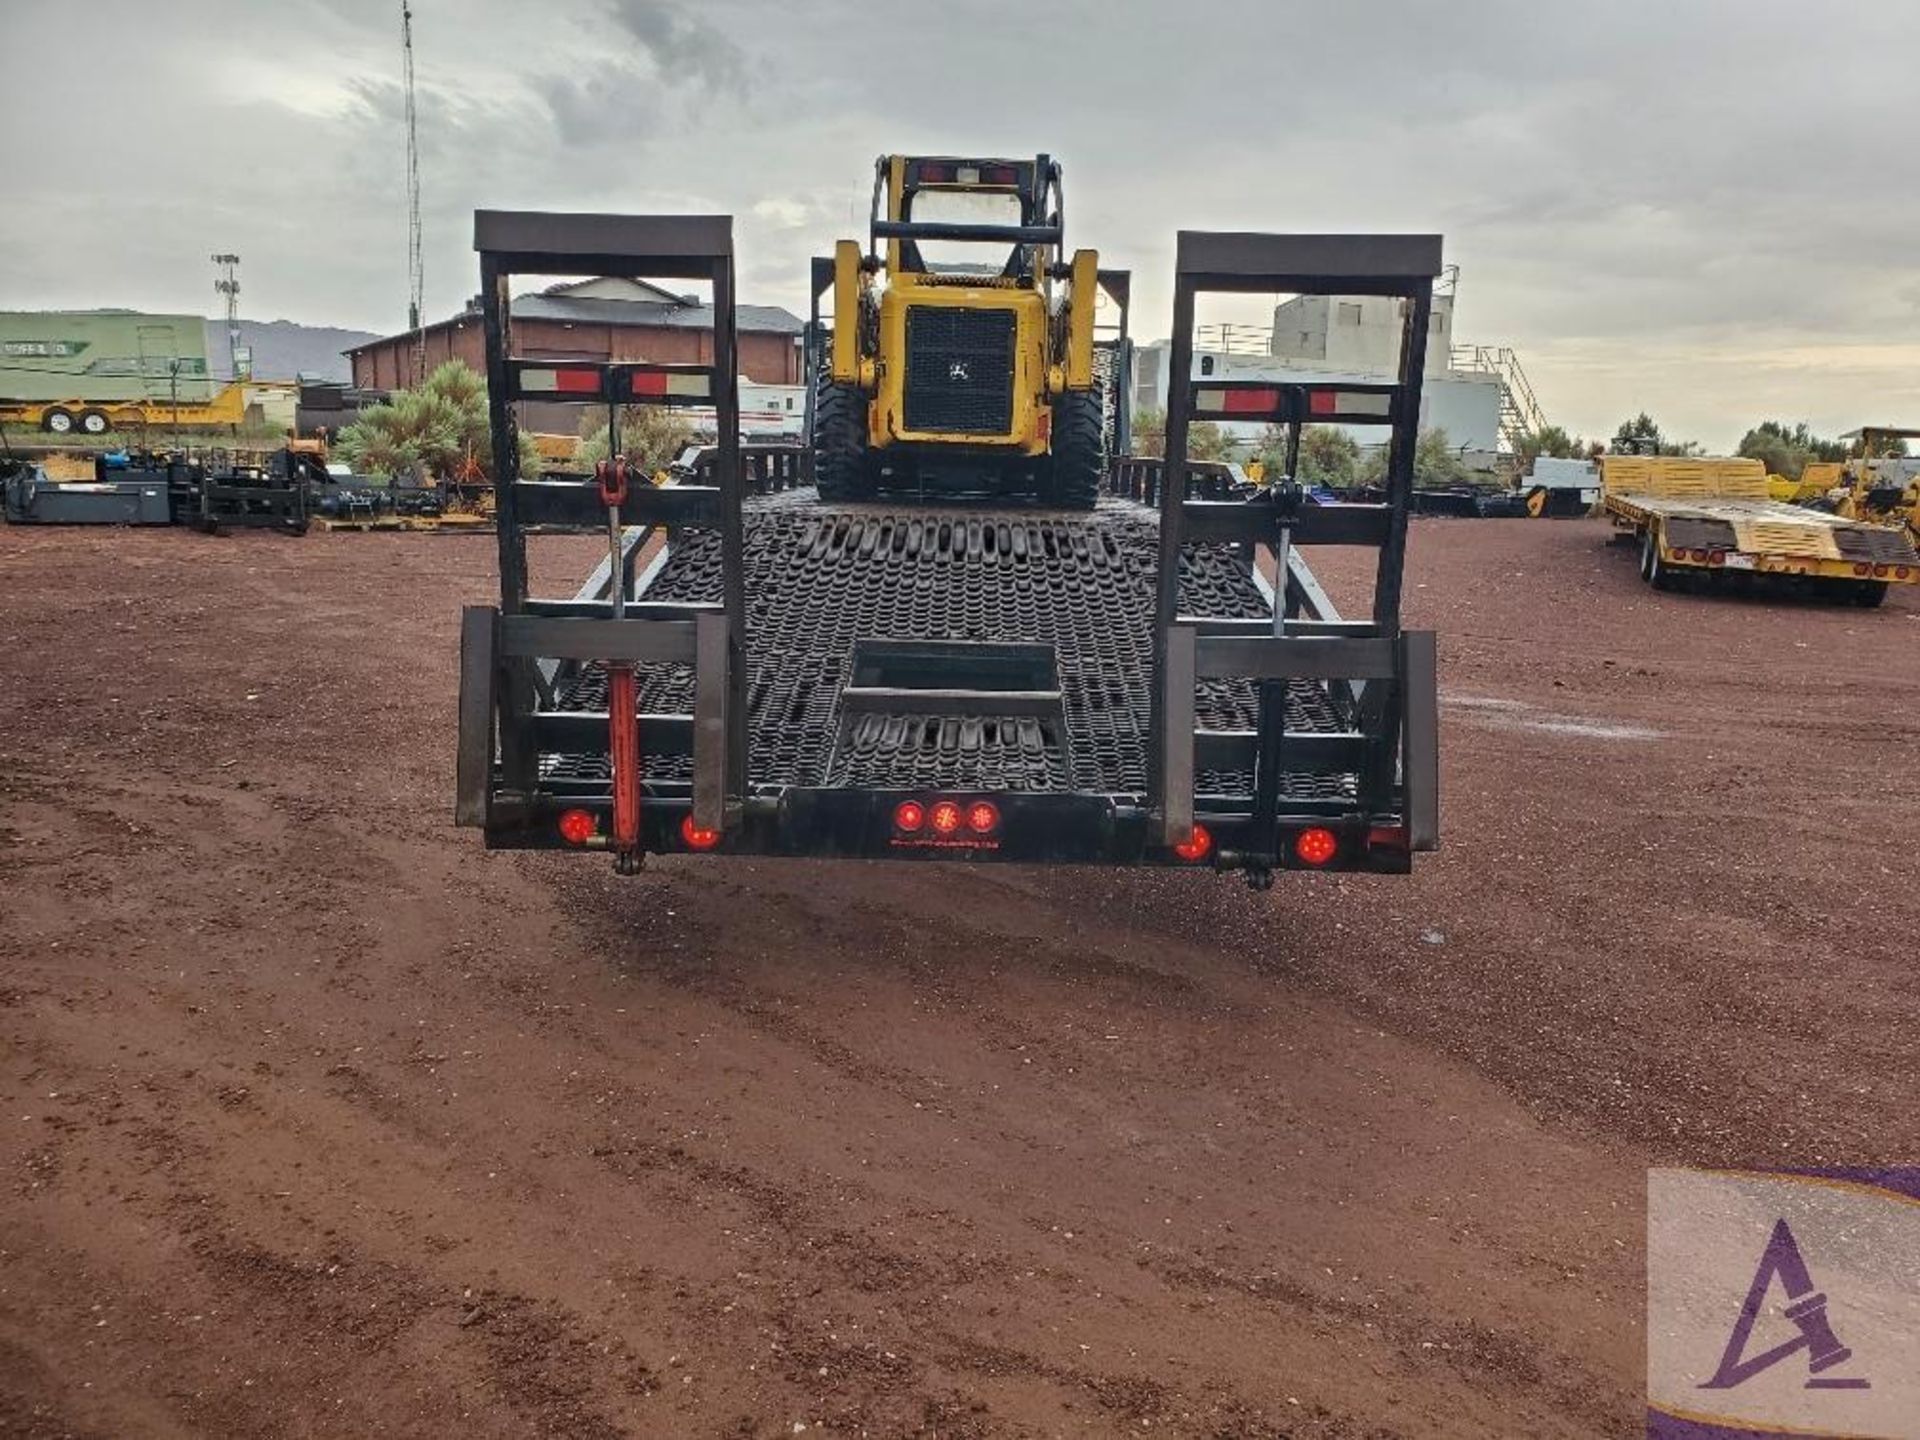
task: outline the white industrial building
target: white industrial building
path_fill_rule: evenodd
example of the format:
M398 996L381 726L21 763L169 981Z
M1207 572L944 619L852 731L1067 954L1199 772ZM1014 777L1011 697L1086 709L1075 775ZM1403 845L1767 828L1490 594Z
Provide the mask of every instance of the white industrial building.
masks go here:
M1272 327L1215 325L1198 327L1193 375L1277 383L1376 382L1397 375L1405 302L1394 296L1297 296L1275 307ZM1434 296L1422 389L1421 428L1444 428L1451 444L1470 461L1491 469L1499 452L1511 451L1519 434L1544 423L1511 350L1455 345L1452 333L1455 297L1450 288ZM1166 407L1169 341L1141 346L1135 357L1134 409ZM1347 427L1363 445L1381 443L1385 433L1376 427Z

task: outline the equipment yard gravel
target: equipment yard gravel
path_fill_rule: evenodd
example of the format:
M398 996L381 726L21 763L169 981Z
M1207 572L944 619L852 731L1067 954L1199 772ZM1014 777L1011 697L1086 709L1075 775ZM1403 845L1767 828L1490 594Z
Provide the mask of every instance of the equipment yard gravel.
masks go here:
M1647 1164L1835 1165L1920 1155L1920 882L1920 609L1898 590L1879 611L1653 593L1597 522L1415 522L1406 620L1441 633L1444 849L1407 878L1282 875L1270 895L1201 874L671 859L622 881L600 857L488 854L450 824L458 606L492 594L492 542L475 537L0 530L0 1433L33 1437L798 1435L1629 1436L1642 1424L1642 1205ZM536 572L554 594L602 553L592 540L542 542Z

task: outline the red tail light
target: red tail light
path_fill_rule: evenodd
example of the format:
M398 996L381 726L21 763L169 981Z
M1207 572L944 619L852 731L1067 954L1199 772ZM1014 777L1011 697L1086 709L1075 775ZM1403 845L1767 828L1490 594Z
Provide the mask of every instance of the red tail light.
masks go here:
M1726 555L1724 551L1715 549L1707 553L1708 565L1715 566L1724 566Z
M906 832L915 832L921 829L927 820L925 807L916 801L908 800L897 805L894 814L894 823L897 829Z
M1334 858L1338 849L1338 839L1332 831L1322 827L1311 827L1300 832L1295 841L1295 853L1304 864L1317 867L1325 865Z
M690 849L698 851L711 850L718 845L722 837L720 830L704 828L697 825L690 811L682 820L680 828L682 839Z
M1886 577L1890 572L1890 567L1883 563L1873 565L1873 573L1876 578Z
M1181 860L1190 863L1202 860L1211 852L1213 844L1211 834L1203 825L1196 823L1193 827L1188 840L1173 847L1173 853Z
M963 822L962 810L958 804L949 800L943 800L935 803L930 812L931 826L935 833L941 836L950 836L958 832Z
M1867 576L1871 574L1873 568L1871 563L1855 563L1853 566L1853 573L1857 576Z
M939 164L924 164L919 167L919 178L922 183L951 183L954 178L954 169L951 165Z
M989 166L982 169L981 176L983 183L991 185L1013 185L1017 183L1017 172L1013 167L1003 166Z
M584 845L597 836L599 829L598 819L591 811L576 808L567 810L560 815L558 822L558 830L563 839L574 845Z
M990 802L982 800L975 802L968 807L966 814L967 823L970 829L979 834L985 834L995 829L1000 822L1000 814L997 808Z

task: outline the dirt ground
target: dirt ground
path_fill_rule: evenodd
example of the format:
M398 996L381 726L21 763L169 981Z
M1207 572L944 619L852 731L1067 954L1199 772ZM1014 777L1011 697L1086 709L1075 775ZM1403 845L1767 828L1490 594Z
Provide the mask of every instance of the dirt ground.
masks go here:
M489 855L450 823L457 605L489 594L492 542L474 537L0 531L0 1433L32 1437L797 1435L1628 1436L1642 1423L1642 1192L1648 1163L1831 1164L1920 1155L1915 837L1920 836L1920 604L1898 595L1879 612L1651 593L1595 522L1417 522L1408 612L1441 632L1446 848L1410 879L1283 876L1267 896L1206 875L674 859L623 881L598 857ZM540 558L555 577L592 559L592 544Z

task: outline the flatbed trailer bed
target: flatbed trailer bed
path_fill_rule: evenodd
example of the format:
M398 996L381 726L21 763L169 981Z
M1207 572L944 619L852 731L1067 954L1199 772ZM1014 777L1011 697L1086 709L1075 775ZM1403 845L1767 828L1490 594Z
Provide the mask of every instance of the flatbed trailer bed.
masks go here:
M1182 234L1176 273L1175 373L1190 373L1192 294L1208 289L1311 291L1318 284L1408 299L1408 340L1395 384L1306 387L1199 381L1172 397L1166 460L1129 462L1092 512L899 500L823 505L811 485L753 494L734 423L731 230L724 219L483 213L477 218L495 455L517 455L512 405L532 397L611 405L637 395L713 399L721 419L707 474L657 488L616 462L588 475L520 479L509 458L495 494L502 600L463 613L456 821L481 829L489 847L607 851L629 873L650 852L1202 866L1244 871L1260 885L1285 868L1403 873L1438 840L1435 637L1398 626L1400 576L1437 237L1288 237ZM710 280L716 324L711 366L521 360L512 355L511 275L589 273ZM1289 485L1250 500L1206 501L1183 460L1188 422L1224 413L1298 427L1320 417L1394 428L1387 501L1312 507ZM609 553L576 594L548 599L528 592L527 538L543 532L603 534ZM1364 545L1376 555L1371 614L1341 618L1298 550L1316 544Z
M1812 585L1875 604L1892 584L1920 584L1920 559L1910 538L1895 528L1858 521L1769 498L1765 468L1759 461L1680 457L1609 456L1602 459L1603 508L1617 527L1640 538L1642 577L1662 589L1680 578L1714 581L1731 576L1759 576Z
M1093 513L819 504L806 489L747 501L749 804L834 804L827 791L861 791L886 848L907 858L944 855L950 848L930 836L903 840L891 830L895 805L933 792L989 796L1005 809L1011 795L1069 817L1078 796L1099 796L1094 818L1122 832L1093 837L1093 850L1073 857L1071 843L1024 844L1009 822L1000 844L1035 858L1097 858L1114 846L1144 851L1158 526L1156 512L1127 498L1105 497ZM859 683L867 646L926 644L922 655L950 660L976 645L989 657L1022 645L1055 658L1056 672L1010 696L1003 714L985 697L956 712L926 694ZM1182 563L1182 611L1248 620L1271 619L1273 587L1227 545L1194 545ZM659 555L635 582L639 603L686 607L719 603L723 568L717 536L702 533ZM1326 681L1294 680L1286 688L1286 729L1298 748L1359 753L1351 694ZM1288 771L1281 780L1282 803L1297 816L1339 819L1354 810L1360 782L1354 768ZM557 662L546 675L555 715L582 716L596 741L605 729L608 685L604 662ZM556 798L610 804L611 759L599 748L586 753L541 752L541 787ZM1260 713L1255 681L1221 679L1198 682L1197 718L1208 733L1252 735ZM690 666L640 666L639 701L642 715L687 713L696 698ZM1213 765L1196 772L1198 805L1206 814L1253 790L1251 769ZM642 782L650 800L685 798L693 757L650 754ZM580 606L605 607L611 565L602 563L575 598ZM777 825L763 839L769 850L789 849ZM846 853L866 853L873 837L855 836ZM1312 575L1295 555L1296 584ZM1407 857L1401 848L1387 856L1399 870ZM1057 689L1058 704L1032 698Z

